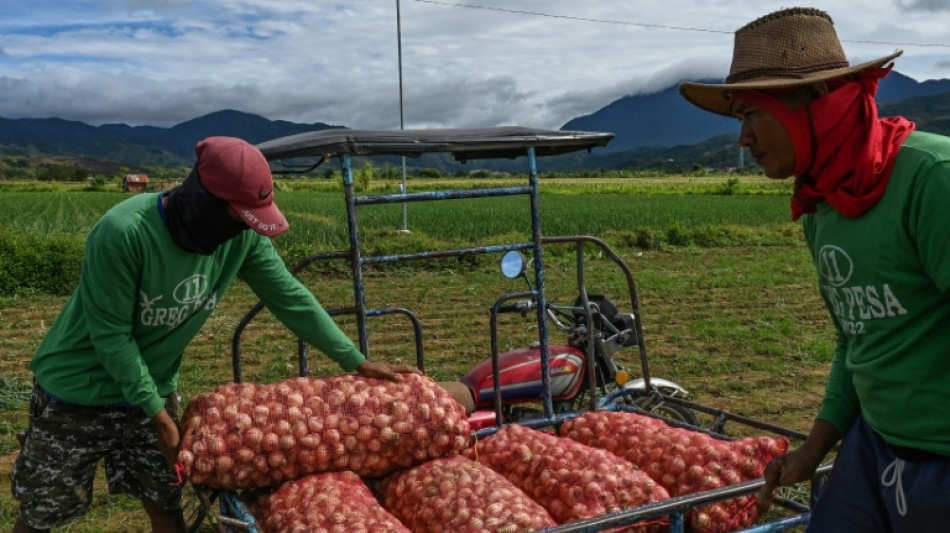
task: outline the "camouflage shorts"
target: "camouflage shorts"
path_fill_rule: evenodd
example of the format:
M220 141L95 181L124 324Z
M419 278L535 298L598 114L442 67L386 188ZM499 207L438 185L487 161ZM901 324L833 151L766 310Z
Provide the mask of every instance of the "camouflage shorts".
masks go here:
M173 511L181 509L181 486L169 486L178 479L159 451L157 434L151 421L141 409L121 407L85 407L61 402L53 399L37 385L31 394L29 427L17 436L22 449L12 471L12 493L20 503L20 518L34 529L48 529L76 520L89 510L92 500L93 481L99 460L103 458L109 491L114 494L122 493L153 502L163 509ZM177 420L178 402L176 393L165 400L169 416Z

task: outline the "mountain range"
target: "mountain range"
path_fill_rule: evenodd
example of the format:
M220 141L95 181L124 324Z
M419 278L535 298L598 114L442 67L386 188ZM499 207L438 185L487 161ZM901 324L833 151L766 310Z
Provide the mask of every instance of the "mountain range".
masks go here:
M656 168L678 172L696 166L734 166L737 160L737 121L700 110L682 99L675 85L656 93L625 96L590 114L569 120L560 128L567 130L608 131L617 134L609 146L591 153L571 154L547 159L544 167L549 170L566 170L580 168ZM212 135L236 136L253 143L300 132L346 127L317 122L308 124L269 119L235 110L221 110L166 128L112 124L97 126L57 118L37 119L18 119L0 118L0 154L82 157L120 162L133 167L162 166L190 166L194 160L194 147L197 141ZM917 128L950 135L950 79L919 82L894 71L881 81L877 97L882 116L899 114L917 122ZM454 171L456 165L444 157L425 156L413 165ZM495 170L514 168L509 161L491 161L479 166Z
M148 126L131 126L124 124L108 124L97 126L57 118L37 119L16 119L0 118L0 153L29 155L76 156L102 159L120 162L135 166L190 166L195 159L194 147L199 140L216 134L239 137L253 143L287 135L331 128L342 128L321 123L304 124L280 120L272 121L260 116L232 110L224 110L205 115L167 128Z
M594 113L570 120L561 128L567 130L615 131L616 137L607 147L608 151L615 152L637 147L660 146L665 147L694 144L720 134L737 134L736 120L704 111L686 102L679 93L676 85L657 93L645 95L626 96L611 103ZM928 97L950 92L950 80L932 80L918 82L897 72L892 72L880 82L876 99L879 104L917 98ZM704 83L721 83L721 80L705 80Z

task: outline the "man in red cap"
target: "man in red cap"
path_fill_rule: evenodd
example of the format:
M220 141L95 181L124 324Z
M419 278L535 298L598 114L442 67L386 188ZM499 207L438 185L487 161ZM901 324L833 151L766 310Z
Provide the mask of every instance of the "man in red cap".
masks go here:
M368 362L306 287L288 271L268 238L286 231L290 226L274 202L274 186L268 163L259 150L241 139L213 136L197 144L198 163L183 184L168 192L138 195L111 208L88 234L80 283L40 345L30 365L35 377L28 429L20 435L21 451L12 471L12 492L21 504L14 532L42 531L74 521L90 509L96 464L103 458L110 492L131 494L142 502L155 531L184 531L181 490L173 468L179 443L177 386L183 353L237 276L241 277L285 326L336 361L342 369L368 377L398 380L398 373L419 371L411 366Z
M770 13L736 31L732 65L725 84L685 83L679 87L683 96L698 107L740 120L739 145L747 147L770 179L794 178L791 218L802 221L805 237L816 265L820 291L838 333L824 400L806 440L797 449L769 461L758 500L762 510L770 506L776 487L810 479L826 455L840 442L833 470L811 514L808 533L944 532L950 521L950 418L943 409L950 404L950 366L947 361L950 338L950 248L946 229L950 221L946 200L950 195L950 138L915 130L915 124L902 117L879 117L875 99L877 86L900 51L855 66L848 62L828 14L813 8L792 8Z

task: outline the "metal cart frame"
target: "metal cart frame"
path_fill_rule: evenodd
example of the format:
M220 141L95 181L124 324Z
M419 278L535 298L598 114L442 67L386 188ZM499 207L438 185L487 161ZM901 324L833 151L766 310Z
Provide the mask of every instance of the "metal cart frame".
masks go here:
M542 130L518 127L472 129L373 131L355 130L323 130L274 139L257 145L277 173L307 173L330 159L338 159L342 169L349 239L349 249L314 254L300 261L290 269L296 275L314 263L327 260L346 260L352 272L353 306L327 310L332 316L351 314L356 316L360 350L369 358L371 351L367 320L372 317L400 313L412 323L418 368L425 372L422 326L412 310L397 307L367 308L363 269L369 265L512 251L528 251L532 254L534 283L532 291L501 296L492 310L492 358L497 364L498 351L495 322L499 306L506 300L529 297L538 302L536 315L539 347L542 355L543 417L525 424L535 427L554 426L572 415L554 415L551 396L543 244L574 243L577 249L578 283L584 307L589 310L584 283L584 245L596 245L619 266L626 278L634 316L642 376L646 384L645 393L657 401L672 402L713 417L710 428L686 427L724 438L725 425L730 421L793 439L805 439L803 434L682 399L665 396L651 385L637 295L632 273L623 259L601 240L590 236L542 236L537 158L605 146L614 136L609 133ZM360 206L371 205L510 196L518 195L530 197L531 240L509 244L369 257L362 252L357 212ZM528 183L524 186L406 193L358 195L354 189L353 157L387 155L414 157L427 153L447 153L459 161L493 158L528 158ZM690 509L758 492L765 480L759 479L723 488L692 494L641 507L543 530L547 532L595 532L669 516L671 533L683 533L686 513ZM258 531L256 523L234 493L193 486L198 496L198 508L188 520L194 532L206 518L221 531ZM784 499L776 503L790 511L790 516L742 530L748 533L781 531L806 524L810 515L809 505ZM259 302L240 320L232 340L232 362L235 383L243 380L240 339L245 329L264 306ZM622 401L623 391L597 399L595 387L591 387L591 409L621 408L649 414ZM298 341L297 375L309 375L306 343ZM825 464L817 473L820 480L831 468ZM498 426L478 432L484 436L496 431ZM812 498L821 484L813 483ZM216 499L221 511L212 511ZM498 390L494 396L501 401Z

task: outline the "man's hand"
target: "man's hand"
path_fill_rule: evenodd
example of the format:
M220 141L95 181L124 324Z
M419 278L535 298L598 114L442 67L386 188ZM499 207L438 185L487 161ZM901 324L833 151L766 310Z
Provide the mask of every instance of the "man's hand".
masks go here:
M384 379L390 381L397 382L401 380L399 374L406 373L423 374L420 370L410 365L379 363L366 360L356 368L356 372L363 377L371 378Z
M757 505L760 511L764 513L770 506L777 486L785 486L811 479L822 460L828 452L840 438L840 434L832 424L822 420L816 420L806 441L797 449L786 454L774 457L767 465L764 472L765 483L757 495Z
M156 429L158 436L159 449L170 466L174 467L177 460L178 449L180 442L180 437L179 430L175 422L164 408L160 412L153 417L152 421Z

